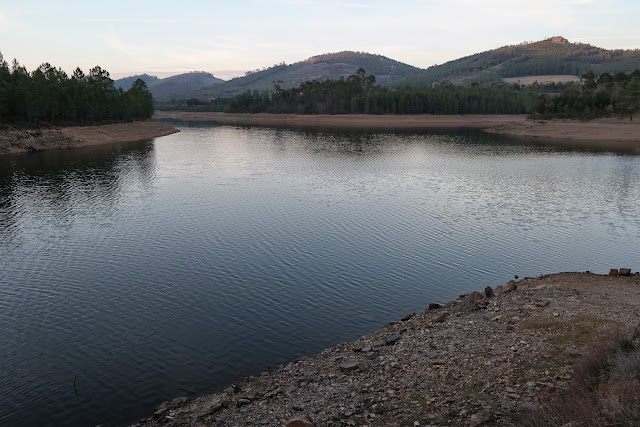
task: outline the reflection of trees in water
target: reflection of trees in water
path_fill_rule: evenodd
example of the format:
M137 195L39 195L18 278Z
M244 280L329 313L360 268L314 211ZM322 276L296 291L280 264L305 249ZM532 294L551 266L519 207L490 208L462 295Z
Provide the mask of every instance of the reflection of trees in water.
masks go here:
M93 216L98 220L109 218L117 207L125 188L144 194L151 192L155 168L155 158L152 142L140 142L128 144L106 145L67 150L55 150L23 155L11 156L0 159L0 241L3 245L8 244L14 239L21 223L28 221L63 220L68 224L74 220L73 212L79 211Z

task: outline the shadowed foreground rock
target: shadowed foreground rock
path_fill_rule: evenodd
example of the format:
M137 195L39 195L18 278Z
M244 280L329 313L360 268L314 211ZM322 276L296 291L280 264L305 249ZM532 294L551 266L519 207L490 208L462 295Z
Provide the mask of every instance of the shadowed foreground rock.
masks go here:
M457 300L401 321L393 322L374 333L352 342L343 343L311 357L303 357L284 368L246 379L215 394L187 402L175 399L162 405L156 413L140 421L139 425L290 426L401 426L452 425L459 426L511 425L522 410L534 408L551 394L568 387L571 381L573 364L583 356L585 346L598 335L617 325L633 329L640 321L640 275L610 276L582 273L561 273L509 282L504 286L462 296Z

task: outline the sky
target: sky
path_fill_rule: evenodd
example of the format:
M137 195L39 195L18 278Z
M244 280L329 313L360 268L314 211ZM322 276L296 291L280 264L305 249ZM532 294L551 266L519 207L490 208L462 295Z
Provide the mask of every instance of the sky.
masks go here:
M640 49L640 1L550 0L525 1L515 0L476 1L472 0L322 1L311 0L217 1L103 1L99 2L34 0L20 2L0 0L0 51L8 63L15 58L30 71L45 61L68 72L79 66L86 72L96 64L108 70L114 78L146 73L163 77L190 71L207 71L224 80L253 70L283 62L294 63L319 54L349 50L380 54L405 63L424 68L494 48L561 35L573 42L582 42L605 48Z

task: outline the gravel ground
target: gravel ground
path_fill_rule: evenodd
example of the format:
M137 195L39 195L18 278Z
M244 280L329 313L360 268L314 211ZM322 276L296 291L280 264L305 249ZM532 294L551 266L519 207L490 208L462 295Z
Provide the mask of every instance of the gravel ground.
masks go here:
M432 304L424 313L409 315L355 341L343 343L310 357L303 357L273 371L245 379L217 393L190 401L185 398L177 398L162 404L152 416L139 421L137 425L250 426L338 426L517 425L517 417L522 410L534 407L550 395L571 385L573 364L585 354L585 345L615 327L632 329L640 323L640 275L606 276L587 273L562 273L512 281L503 286L465 295L447 304Z

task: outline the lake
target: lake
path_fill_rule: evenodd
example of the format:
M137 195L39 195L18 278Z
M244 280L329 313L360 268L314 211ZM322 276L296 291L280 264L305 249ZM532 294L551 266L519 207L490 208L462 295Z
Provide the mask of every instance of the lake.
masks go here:
M637 152L567 148L552 142L543 145L474 131L370 132L311 131L177 123L180 133L146 142L0 157L0 425L95 425L127 422L152 413L157 404L178 396L195 396L217 390L231 382L368 333L411 312L422 312L430 302L445 302L467 292L501 285L513 278L565 271L607 272L611 267L640 267L640 156Z

